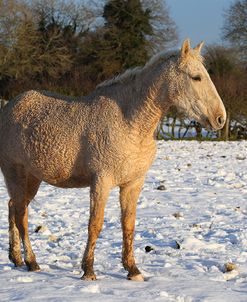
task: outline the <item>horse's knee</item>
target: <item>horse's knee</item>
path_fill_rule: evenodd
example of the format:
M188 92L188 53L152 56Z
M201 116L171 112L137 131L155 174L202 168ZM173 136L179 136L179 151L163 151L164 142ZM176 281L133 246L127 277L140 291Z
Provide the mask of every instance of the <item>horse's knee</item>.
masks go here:
M90 241L90 245L94 244L98 237L101 231L103 226L104 217L103 213L102 215L98 215L97 217L91 216L89 220L88 229L88 244Z

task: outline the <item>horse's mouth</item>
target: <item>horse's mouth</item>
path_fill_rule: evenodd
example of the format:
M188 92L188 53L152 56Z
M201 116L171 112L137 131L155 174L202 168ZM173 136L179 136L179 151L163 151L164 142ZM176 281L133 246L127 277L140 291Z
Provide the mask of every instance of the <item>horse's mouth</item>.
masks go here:
M206 127L206 130L211 131L217 131L223 128L221 127L223 126L216 125L216 123L212 123L209 119L210 118L204 117L200 120L202 121L200 122L205 129Z

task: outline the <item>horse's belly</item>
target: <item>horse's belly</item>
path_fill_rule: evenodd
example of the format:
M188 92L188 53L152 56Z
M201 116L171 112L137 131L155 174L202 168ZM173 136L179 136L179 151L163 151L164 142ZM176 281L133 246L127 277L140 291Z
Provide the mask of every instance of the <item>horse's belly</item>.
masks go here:
M77 169L75 166L65 165L61 162L60 166L56 165L52 162L48 167L46 166L40 167L36 165L32 165L30 172L32 174L43 181L47 182L49 184L57 187L66 188L78 188L90 186L91 178L89 173L87 173L85 167Z
M45 181L48 183L54 186L62 188L81 188L90 186L90 182L88 178L76 177L70 177L72 178L61 180L51 180Z

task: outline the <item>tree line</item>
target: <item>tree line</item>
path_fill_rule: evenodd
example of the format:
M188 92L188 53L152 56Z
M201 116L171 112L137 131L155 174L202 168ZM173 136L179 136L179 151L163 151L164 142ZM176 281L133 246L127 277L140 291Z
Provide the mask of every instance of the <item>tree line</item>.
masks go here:
M165 1L161 0L114 0L102 1L44 0L0 0L0 98L9 99L28 89L43 89L71 95L84 95L95 89L97 84L120 73L129 68L143 65L152 55L161 50L177 47L178 37L178 28L170 16ZM246 97L247 81L247 0L238 0L233 2L224 13L225 22L222 31L222 38L227 42L222 45L212 45L207 47L204 54L206 66L226 106L228 118L225 128L217 135L227 139L232 137L239 138L247 138L247 102ZM168 115L175 125L178 120L184 123L184 117L180 116L176 111L172 110ZM202 133L199 125L194 124L198 138ZM165 135L160 131L160 137Z
M177 36L176 25L169 16L165 5L159 0L144 1L134 0L121 1L117 0L107 1L102 8L97 2L77 1L54 0L50 1L42 0L27 1L21 0L1 0L0 5L0 95L4 98L10 98L26 89L46 89L73 95L83 95L93 90L97 84L129 68L144 64L154 52L164 47L168 48L176 44Z

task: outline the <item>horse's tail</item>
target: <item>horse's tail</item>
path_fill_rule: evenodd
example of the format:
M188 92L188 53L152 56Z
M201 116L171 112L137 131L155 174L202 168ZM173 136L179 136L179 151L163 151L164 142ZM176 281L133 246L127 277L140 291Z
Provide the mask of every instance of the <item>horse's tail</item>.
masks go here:
M4 118L6 108L6 106L9 102L5 100L1 99L0 100L0 144L2 145L1 139L2 135L2 131L5 131L3 130Z
M0 110L1 112L3 108L7 105L9 101L4 99L0 99Z

